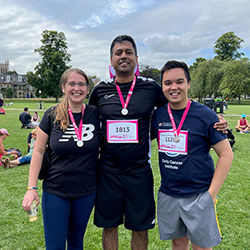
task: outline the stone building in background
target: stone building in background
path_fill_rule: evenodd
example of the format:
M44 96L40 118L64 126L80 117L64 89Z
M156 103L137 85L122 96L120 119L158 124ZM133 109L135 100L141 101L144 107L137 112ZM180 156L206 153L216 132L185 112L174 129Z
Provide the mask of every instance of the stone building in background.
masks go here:
M0 74L5 73L7 73L9 70L9 60L6 61L5 59L5 63L0 63Z
M34 98L35 96L35 91L34 87L28 84L27 81L26 75L20 74L18 74L15 70L11 71L9 71L9 60L5 61L5 63L0 63L0 95L4 96L5 98L4 89L9 87L13 89L14 93L13 98Z

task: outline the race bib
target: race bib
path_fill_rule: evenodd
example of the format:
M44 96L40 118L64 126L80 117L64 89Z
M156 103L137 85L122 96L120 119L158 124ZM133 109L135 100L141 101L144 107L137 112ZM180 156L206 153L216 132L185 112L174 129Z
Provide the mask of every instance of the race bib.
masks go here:
M138 143L138 120L107 120L107 141L110 143Z
M175 142L174 140L175 136L173 130L169 130L159 129L158 134L158 148L159 152L170 152L182 154L187 154L188 136L188 131L180 131L179 136L179 142Z

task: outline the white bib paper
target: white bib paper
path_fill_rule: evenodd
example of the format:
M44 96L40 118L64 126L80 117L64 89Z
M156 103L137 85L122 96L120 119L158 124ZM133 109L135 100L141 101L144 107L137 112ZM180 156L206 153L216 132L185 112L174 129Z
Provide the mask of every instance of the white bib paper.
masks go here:
M161 152L170 152L182 154L187 154L188 136L188 131L180 131L179 136L180 140L179 142L175 142L174 139L175 137L174 132L173 130L169 130L159 129L158 134L158 150Z
M110 143L138 143L138 120L107 120L107 141Z

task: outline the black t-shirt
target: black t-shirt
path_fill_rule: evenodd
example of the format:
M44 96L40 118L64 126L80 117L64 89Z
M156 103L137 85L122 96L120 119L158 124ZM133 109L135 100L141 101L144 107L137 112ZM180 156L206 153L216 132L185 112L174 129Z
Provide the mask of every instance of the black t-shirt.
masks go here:
M31 115L25 112L22 112L19 116L19 121L20 119L21 123L25 125L25 124L29 124L31 121Z
M130 174L142 171L150 167L150 148L151 144L150 135L150 121L152 112L156 106L163 106L167 101L163 93L160 85L153 80L141 77L137 77L135 88L128 105L128 115L121 115L122 105L113 79L99 82L94 88L90 96L89 104L96 106L99 110L102 127L101 148L100 167L115 173L130 173ZM124 120L122 119L130 120L134 119L138 120L138 136L139 140L138 143L109 143L107 140L107 125L106 127L107 120ZM121 90L125 102L132 82L126 83L118 84Z
M81 197L93 194L96 192L96 173L100 139L100 126L98 110L94 107L86 104L83 120L82 136L83 146L81 147L77 146L77 137L71 121L68 128L63 132L57 124L54 124L50 135L51 116L47 114L51 113L51 107L46 111L39 126L45 133L50 134L49 144L52 151L51 156L51 162L47 176L43 182L43 188L46 192L63 197ZM80 119L81 121L81 113L73 113L74 118L79 129Z

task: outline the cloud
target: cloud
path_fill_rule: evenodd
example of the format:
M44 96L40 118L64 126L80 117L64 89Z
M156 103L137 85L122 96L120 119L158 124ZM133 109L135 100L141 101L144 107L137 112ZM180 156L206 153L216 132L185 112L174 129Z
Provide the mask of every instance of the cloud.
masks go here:
M54 30L65 34L68 44L68 52L72 55L70 65L81 68L91 75L96 75L103 79L108 78L109 52L110 43L117 35L124 34L131 35L137 43L140 62L159 68L168 60L173 59L182 60L188 62L202 56L214 57L213 50L214 42L225 32L232 31L246 41L242 45L246 56L250 57L250 34L247 29L250 25L248 0L199 0L117 0L93 0L89 1L75 0L45 0L41 1L21 0L0 0L1 9L0 16L0 32L1 36L0 45L0 63L9 58L11 70L15 69L18 73L25 73L33 69L41 59L33 50L41 46L41 34L43 30Z
M102 9L96 9L94 14L92 14L89 18L85 19L84 19L77 24L72 26L72 27L76 29L80 29L90 26L88 27L94 28L98 26L102 25L113 20L118 19L129 14L137 11L137 6L133 1L129 0L123 0L117 1L111 0L107 2L106 3Z

